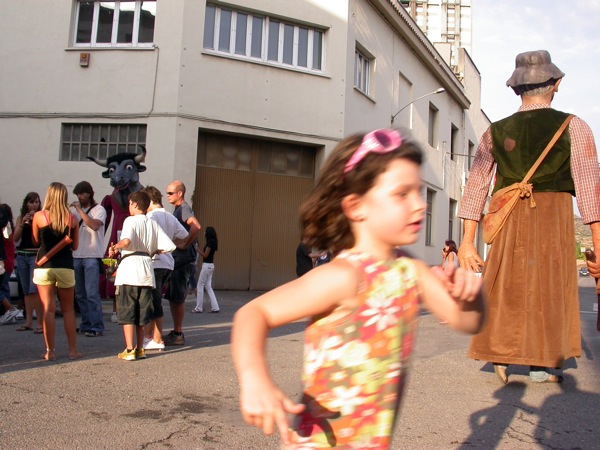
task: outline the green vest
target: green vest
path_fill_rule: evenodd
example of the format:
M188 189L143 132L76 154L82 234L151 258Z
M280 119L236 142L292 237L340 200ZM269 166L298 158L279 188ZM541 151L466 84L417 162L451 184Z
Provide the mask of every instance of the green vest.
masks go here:
M492 147L492 154L497 164L496 181L493 192L508 186L523 179L566 118L569 114L548 108L518 112L506 118L491 125ZM571 175L571 144L568 130L565 130L552 149L535 172L530 181L533 185L533 192L568 192L575 196L574 182Z

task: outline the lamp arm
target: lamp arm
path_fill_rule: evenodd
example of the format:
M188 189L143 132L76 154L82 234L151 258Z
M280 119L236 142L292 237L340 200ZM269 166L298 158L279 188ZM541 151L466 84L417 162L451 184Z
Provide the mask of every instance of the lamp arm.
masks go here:
M396 116L406 108L417 101L423 98L428 96L445 92L445 88L438 88L438 89L432 92L427 93L420 96L403 106L403 107L394 114L391 117L391 123L393 123L395 119Z

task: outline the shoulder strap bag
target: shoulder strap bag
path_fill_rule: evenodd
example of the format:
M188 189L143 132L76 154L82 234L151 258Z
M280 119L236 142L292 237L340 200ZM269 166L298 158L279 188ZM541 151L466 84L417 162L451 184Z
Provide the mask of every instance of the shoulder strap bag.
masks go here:
M569 115L555 134L537 160L527 173L522 181L515 183L500 190L492 195L487 213L482 220L482 227L484 242L490 245L504 225L508 217L516 205L519 199L523 199L530 198L530 202L531 208L535 208L536 204L533 195L533 186L529 181L544 159L567 127L574 115Z

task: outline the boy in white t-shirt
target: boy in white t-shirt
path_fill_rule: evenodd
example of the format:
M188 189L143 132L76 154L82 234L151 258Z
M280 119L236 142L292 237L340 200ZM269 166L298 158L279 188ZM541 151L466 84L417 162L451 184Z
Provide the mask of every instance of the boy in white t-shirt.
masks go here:
M121 233L121 240L109 248L109 257L117 256L117 250L122 250L122 257L116 274L115 285L119 287L116 298L119 324L123 326L126 348L123 352L118 354L118 358L128 361L145 358L145 352L143 348L144 328L152 316L152 290L155 286L152 256L157 253L168 252L175 250L175 245L156 223L145 216L151 200L146 192L138 191L129 195L129 211L131 216L125 219ZM134 331L138 340L134 346Z

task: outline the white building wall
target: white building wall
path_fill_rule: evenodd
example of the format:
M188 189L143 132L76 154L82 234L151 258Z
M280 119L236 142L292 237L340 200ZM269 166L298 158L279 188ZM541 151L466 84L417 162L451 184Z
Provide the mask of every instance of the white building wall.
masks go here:
M347 1L326 2L323 6L320 2L275 2L246 0L236 2L236 7L268 12L270 16L296 19L315 27L326 27L332 30L327 35L327 49L337 49L327 53L325 75L319 75L253 62L247 62L212 54L202 49L204 16L204 2L187 2L184 39L178 109L180 113L224 121L232 125L277 131L284 133L290 131L320 136L330 136L341 137L343 130L343 96L346 61L346 53L338 50L346 47ZM192 17L197 26L191 23Z
M172 153L175 142L174 114L176 110L180 39L176 32L182 27L172 27L167 15L182 5L182 1L171 1L157 25L155 37L160 44L157 50L137 49L104 50L76 49L70 47L72 29L71 2L51 0L26 6L18 2L1 0L0 33L2 37L1 58L5 63L0 70L0 134L3 138L0 200L12 206L15 215L25 194L31 190L39 192L42 198L50 181L62 181L69 189L84 178L92 183L98 200L113 191L107 180L100 178L103 169L91 162L59 162L61 122L115 123L119 122L148 124L148 155L146 159L148 170L140 175L142 184L155 184L162 188L174 175ZM80 52L90 52L90 67L79 67ZM35 174L26 178L20 175Z
M320 146L319 162L344 135L391 125L391 115L423 94L444 86L447 92L417 100L398 115L392 125L407 127L423 143L427 161L423 168L423 183L438 192L432 246L424 246L424 235L414 247L415 253L431 264L438 263L441 247L447 236L448 198L460 199L462 165L448 159L451 123L459 127L463 144L478 131L480 125L472 125L464 110L475 93L462 87L418 28L413 32L404 10L389 0L280 1L244 0L235 2L237 7L326 29L324 74L313 74L211 54L202 48L205 1L170 0L158 2L153 49L84 49L72 47L74 2L51 0L29 4L7 0L0 0L0 56L5 63L0 66L0 130L3 162L0 166L0 201L9 203L16 213L25 194L32 189L43 195L50 181L59 180L71 187L83 178L93 183L97 200L112 191L107 180L101 178L102 169L91 162L59 162L61 122L119 123L147 123L147 171L140 175L141 183L163 189L172 179L182 179L190 188L195 185L198 129L239 134ZM367 96L353 87L355 47L357 42L373 55L372 88ZM439 109L438 138L432 147L427 144L429 102ZM81 51L91 53L89 68L78 66Z

